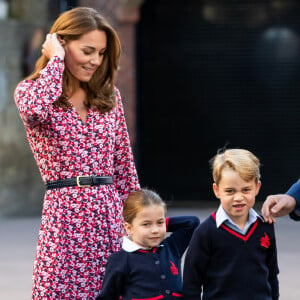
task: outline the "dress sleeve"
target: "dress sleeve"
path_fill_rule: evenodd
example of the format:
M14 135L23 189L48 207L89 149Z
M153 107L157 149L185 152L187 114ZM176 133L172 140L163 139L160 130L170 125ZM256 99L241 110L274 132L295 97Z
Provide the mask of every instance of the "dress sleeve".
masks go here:
M49 60L49 61L45 68L40 71L40 75L37 79L31 80L24 80L18 84L14 92L15 101L22 119L25 125L34 127L46 120L49 113L52 109L54 101L58 99L62 92L62 78L64 67L64 62L60 57L55 56Z
M116 132L116 136L114 156L114 181L120 197L124 202L128 195L134 191L140 188L134 160L129 137L126 123L125 119L123 106L120 94L116 88L116 93L117 105L116 109L117 113Z
M194 231L199 224L200 222L198 217L194 216L180 216L176 217L171 217L166 219L167 231L168 232L172 232L171 236L165 240L169 242L168 243L173 245L174 249L178 249L178 255L181 257L187 248L192 236Z

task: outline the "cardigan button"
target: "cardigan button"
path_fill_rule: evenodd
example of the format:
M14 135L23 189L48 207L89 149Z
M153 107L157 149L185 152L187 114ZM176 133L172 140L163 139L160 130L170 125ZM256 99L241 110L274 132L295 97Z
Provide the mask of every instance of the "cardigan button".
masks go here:
M160 277L162 278L160 279L166 279L166 277L163 273Z
M165 290L165 293L169 295L170 293L171 295L171 291L169 290Z
M157 260L155 262L156 265L160 264L160 262L161 261Z

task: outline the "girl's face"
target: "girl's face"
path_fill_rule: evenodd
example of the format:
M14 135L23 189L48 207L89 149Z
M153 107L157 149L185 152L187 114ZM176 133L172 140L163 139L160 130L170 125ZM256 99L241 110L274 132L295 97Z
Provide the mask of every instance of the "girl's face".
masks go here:
M220 199L222 206L227 213L234 222L242 228L243 228L248 219L248 212L253 206L255 202L255 198L259 191L262 182L255 183L255 179L247 182L243 180L237 172L229 168L227 168L222 171L222 177L218 185L213 184L213 189L216 197Z
M107 37L104 31L97 30L93 30L83 35L77 40L73 40L68 42L64 44L65 54L65 64L73 76L80 81L84 82L88 82L98 67L102 64L103 56L107 46Z
M152 248L158 246L165 237L166 231L165 214L165 210L163 206L157 205L151 205L142 208L137 214L131 224L125 222L125 228L132 241L142 247L147 248Z

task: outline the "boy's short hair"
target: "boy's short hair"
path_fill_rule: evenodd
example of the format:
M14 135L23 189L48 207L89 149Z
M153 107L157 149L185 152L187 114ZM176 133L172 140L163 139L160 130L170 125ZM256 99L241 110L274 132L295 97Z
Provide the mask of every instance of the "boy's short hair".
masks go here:
M210 165L211 165L214 182L218 185L220 181L222 176L222 172L225 168L229 168L235 171L239 174L241 178L247 182L254 179L257 184L260 179L260 162L258 158L254 154L247 150L243 149L228 149L223 152L216 155L210 160Z

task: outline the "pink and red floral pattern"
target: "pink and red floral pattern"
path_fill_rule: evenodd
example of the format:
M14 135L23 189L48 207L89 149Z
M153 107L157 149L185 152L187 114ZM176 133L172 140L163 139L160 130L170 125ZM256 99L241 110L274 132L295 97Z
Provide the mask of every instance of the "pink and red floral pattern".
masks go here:
M59 57L53 57L41 72L39 78L33 81L25 80L18 85L15 92L15 100L25 127L30 145L44 182L74 177L80 175L114 176L114 185L98 186L83 188L71 187L49 190L45 193L41 224L38 241L37 254L34 266L32 299L72 299L91 300L95 298L100 289L105 265L109 254L120 249L120 238L123 232L122 208L123 202L129 193L139 188L139 185L127 131L121 99L119 91L115 88L117 103L116 107L110 112L102 114L92 108L88 111L86 122L83 123L74 107L67 110L54 106L53 102L60 96L62 89L62 76L64 68L64 63Z

